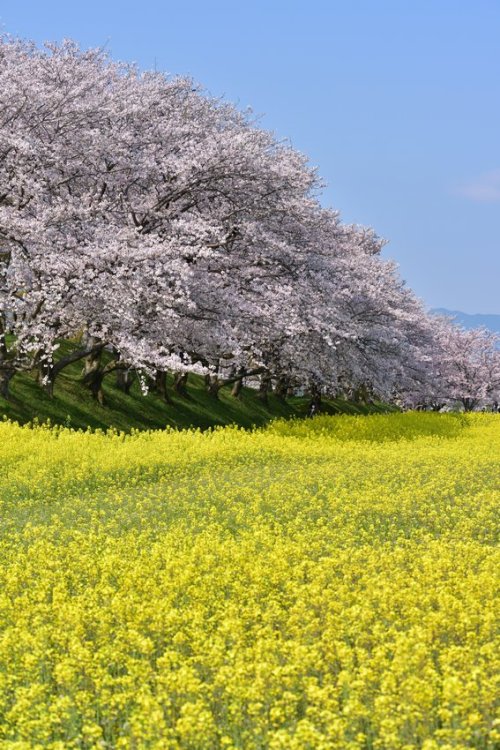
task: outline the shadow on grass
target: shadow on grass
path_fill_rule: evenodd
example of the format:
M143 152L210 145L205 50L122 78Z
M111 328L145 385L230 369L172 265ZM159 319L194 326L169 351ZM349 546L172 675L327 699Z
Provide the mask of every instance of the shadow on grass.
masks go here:
M153 390L144 396L136 380L128 395L116 387L113 375L104 381L105 406L100 406L81 383L82 363L77 361L65 369L56 381L54 397L50 398L37 383L33 373L23 373L16 376L11 382L11 400L0 399L0 415L24 425L36 419L40 424L49 421L53 424L69 426L76 429L106 429L111 427L127 432L133 429L162 429L168 426L181 429L191 427L205 429L216 426L235 424L247 428L263 426L273 420L307 416L308 398L294 398L284 401L270 393L267 404L260 400L255 389L243 388L239 399L232 397L229 388L222 389L217 400L207 392L202 378L190 374L187 399L173 392L172 376L168 376L168 386L172 404L168 404ZM334 399L323 403L322 412L329 414L349 413L353 414L387 412L389 407L379 404L364 406ZM61 342L59 357L69 353L74 346L69 342Z

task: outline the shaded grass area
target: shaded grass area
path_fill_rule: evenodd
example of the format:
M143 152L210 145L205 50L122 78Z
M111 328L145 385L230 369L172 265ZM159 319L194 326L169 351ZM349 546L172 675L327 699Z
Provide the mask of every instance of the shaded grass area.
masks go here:
M308 397L295 397L284 401L270 393L267 405L259 399L255 390L244 387L238 400L232 396L230 387L222 388L217 399L207 393L202 378L190 374L186 398L173 393L171 375L167 383L173 404L168 404L152 390L144 397L137 380L127 395L117 387L114 374L110 374L104 381L105 405L101 406L93 399L90 392L81 382L82 362L76 362L62 371L56 382L53 399L49 397L37 383L34 373L20 373L11 382L9 402L0 397L0 416L24 424L35 420L70 426L77 429L106 429L110 427L125 431L133 429L160 429L168 426L180 428L197 427L204 429L218 425L236 424L245 427L260 426L276 418L290 418L307 416ZM340 399L331 399L324 402L322 412L329 414L343 413L358 414L386 412L393 408L379 403L369 405L357 404ZM62 342L58 355L63 356L73 349L72 343Z

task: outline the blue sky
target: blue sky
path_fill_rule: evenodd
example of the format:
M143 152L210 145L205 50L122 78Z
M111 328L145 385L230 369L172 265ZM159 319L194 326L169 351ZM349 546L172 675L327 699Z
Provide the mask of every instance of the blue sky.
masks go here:
M473 312L500 313L500 2L496 0L420 0L416 3L403 0L285 1L190 0L186 3L156 0L16 1L0 0L0 23L4 32L41 42L71 37L84 47L106 45L114 58L137 62L140 67L191 75L215 95L223 95L241 107L251 106L261 117L261 124L306 153L327 183L322 202L340 210L344 220L372 226L390 242L383 253L399 262L402 275L428 305Z

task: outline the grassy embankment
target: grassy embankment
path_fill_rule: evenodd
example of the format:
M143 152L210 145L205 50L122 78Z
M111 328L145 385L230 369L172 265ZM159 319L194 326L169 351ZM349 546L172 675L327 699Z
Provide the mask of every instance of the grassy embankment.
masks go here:
M259 399L256 391L250 388L244 388L239 399L232 397L230 386L220 390L219 399L215 399L206 392L202 378L191 375L187 390L188 396L183 398L173 392L171 376L169 380L170 394L173 404L169 405L153 390L145 397L136 381L128 396L115 386L115 374L111 374L104 380L105 406L100 406L81 382L82 362L77 362L64 369L57 379L53 398L49 398L36 382L35 375L31 373L16 375L11 384L11 397L8 402L0 397L0 415L22 424L35 420L85 429L89 427L105 429L109 427L127 431L131 429L160 429L168 426L181 428L192 427L206 428L217 425L237 424L244 427L260 426L275 418L303 417L307 414L308 398L293 398L285 402L270 394L266 405ZM384 412L391 409L384 404L376 404L369 406L347 402L341 399L334 399L324 402L323 411L330 414L338 413L357 414ZM59 352L59 357L71 351L71 345L64 341Z

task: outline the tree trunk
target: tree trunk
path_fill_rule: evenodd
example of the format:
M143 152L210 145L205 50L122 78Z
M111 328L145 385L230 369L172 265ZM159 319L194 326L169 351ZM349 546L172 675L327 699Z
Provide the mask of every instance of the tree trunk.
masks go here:
M316 384L312 384L310 389L311 397L308 407L308 413L310 417L318 413L321 407L322 396L321 392L321 388Z
M244 378L260 374L265 370L261 367L247 371L245 368L241 367L236 374L232 374L229 378L222 380L217 379L216 383L217 385L217 390L225 386L231 385L235 384L232 390L232 396L238 397L243 386L244 382ZM210 384L210 376L206 375L205 378L205 382L208 388Z
M9 389L10 382L14 375L16 371L8 369L0 369L0 397L4 398L5 400L9 400L10 396Z
M84 375L82 379L83 383L88 386L93 397L101 406L105 405L103 386L104 377L111 372L118 368L116 360L120 357L116 351L112 356L115 358L102 367L101 358L103 347L99 347L97 351L92 353L87 356L84 362Z
M371 398L370 390L367 385L363 383L355 390L353 400L358 403L365 405L372 403Z
M240 398L244 383L243 377L235 382L231 391L231 395L235 398Z
M102 406L104 406L104 394L102 386L105 373L102 369L98 367L88 372L83 379L84 384L88 386L93 398Z
M116 370L116 387L128 396L132 385L134 381L134 377L133 372L130 367L125 369L120 368Z
M92 370L83 378L83 382L89 387L93 397L101 406L105 405L103 386L104 378L111 373L120 369L129 369L123 364L118 361L119 356L118 352L114 351L113 359L102 367L100 366Z
M53 397L54 387L56 379L60 372L68 366L86 357L88 358L94 356L102 351L102 345L97 345L92 348L85 348L73 351L69 354L64 356L56 362L41 362L38 367L37 380L38 384L43 388L49 397Z
M167 373L164 371L156 370L155 377L155 390L158 395L165 400L166 403L170 405L173 403L168 393L167 384Z
M174 375L174 381L173 386L176 393L184 398L188 398L187 385L189 372L176 372Z
M268 393L270 392L272 384L271 379L270 373L266 372L261 375L260 380L259 388L257 394L258 398L266 405L268 404Z
M100 405L104 405L104 394L102 388L103 375L101 362L103 347L97 349L90 352L84 359L84 364L82 374L82 380L84 384L88 386L94 399L97 400ZM85 343L90 347L95 342L91 337L87 337Z
M279 376L276 383L275 391L275 395L283 402L286 398L288 393L289 387L289 379L285 376Z
M244 382L245 368L240 367L237 373L233 373L234 383L231 391L231 395L235 398L240 398Z
M219 391L222 385L221 381L219 380L218 375L214 374L208 376L207 391L212 398L218 399Z
M100 368L102 353L102 346L97 350L92 352L84 358L84 364L82 372L82 377L85 378L89 376L93 373Z
M15 371L9 367L6 362L8 355L7 346L5 337L6 327L3 313L0 314L0 397L9 400L9 385ZM3 261L3 255L7 256L7 253L2 254L0 251L0 261Z
M474 409L477 404L478 403L476 399L466 397L462 399L462 403L464 407L465 412L470 412Z

